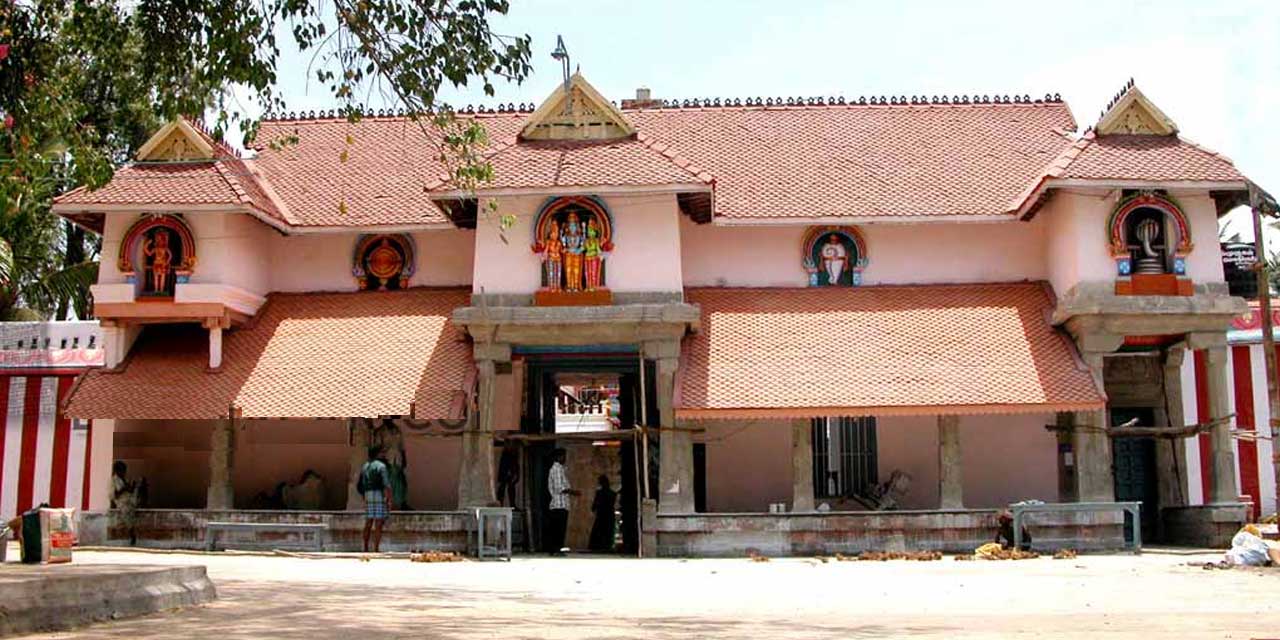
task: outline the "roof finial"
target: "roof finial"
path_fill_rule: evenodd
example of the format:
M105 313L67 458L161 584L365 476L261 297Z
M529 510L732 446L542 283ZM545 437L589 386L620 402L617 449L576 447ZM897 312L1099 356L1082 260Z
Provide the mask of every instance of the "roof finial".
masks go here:
M570 84L570 57L565 46L562 36L558 35L556 48L551 54L552 58L561 62L562 66L564 87L567 90Z

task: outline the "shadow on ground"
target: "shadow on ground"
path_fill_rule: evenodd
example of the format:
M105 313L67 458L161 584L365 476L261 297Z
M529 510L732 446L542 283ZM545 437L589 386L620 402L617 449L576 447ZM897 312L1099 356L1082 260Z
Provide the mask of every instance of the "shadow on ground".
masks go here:
M714 619L686 616L638 616L586 615L558 610L563 600L527 595L481 591L371 587L342 584L303 584L220 581L218 603L104 624L50 637L103 638L204 638L222 640L274 638L284 640L317 640L321 638L437 638L443 640L470 638L663 638L796 637L824 639L946 634L948 626L889 627L873 624L851 627L816 624L794 619Z

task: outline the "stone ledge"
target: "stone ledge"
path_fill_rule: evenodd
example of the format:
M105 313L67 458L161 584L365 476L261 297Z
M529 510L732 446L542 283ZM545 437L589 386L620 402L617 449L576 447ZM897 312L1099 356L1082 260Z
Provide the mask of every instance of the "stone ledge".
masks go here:
M143 615L174 608L204 604L216 600L216 591L203 566L169 567L119 565L22 565L7 562L0 577L0 636L35 632L67 630L96 622Z

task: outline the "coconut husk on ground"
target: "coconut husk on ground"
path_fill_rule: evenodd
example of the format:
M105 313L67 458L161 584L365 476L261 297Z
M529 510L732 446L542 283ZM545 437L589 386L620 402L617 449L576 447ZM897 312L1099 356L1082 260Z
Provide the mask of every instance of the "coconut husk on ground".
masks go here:
M410 554L409 558L411 562L426 563L453 562L458 562L463 559L454 552L440 551L426 551L419 553L414 553Z

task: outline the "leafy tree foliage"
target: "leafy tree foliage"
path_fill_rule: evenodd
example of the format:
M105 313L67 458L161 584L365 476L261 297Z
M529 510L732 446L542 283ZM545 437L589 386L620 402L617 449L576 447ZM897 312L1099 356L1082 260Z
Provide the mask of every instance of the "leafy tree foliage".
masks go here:
M480 82L490 96L496 78L521 81L530 73L530 38L498 35L490 28L490 17L508 12L507 0L42 0L26 1L0 0L0 221L0 319L12 317L21 307L45 316L75 311L82 318L88 313L87 287L96 274L97 242L48 213L51 197L76 186L101 187L161 123L186 114L212 113L214 134L219 136L235 125L247 142L257 131L250 107L235 98L244 95L266 112L284 111L288 106L277 85L281 74L296 74L303 70L281 67L281 43L312 56L307 73L328 89L348 119L360 118L360 100L376 92L388 104L405 110L440 143L440 154L461 189L469 189L490 178L491 168L480 161L475 148L485 142L484 130L474 121L457 119L436 100L442 87Z

